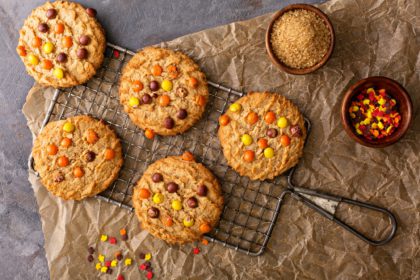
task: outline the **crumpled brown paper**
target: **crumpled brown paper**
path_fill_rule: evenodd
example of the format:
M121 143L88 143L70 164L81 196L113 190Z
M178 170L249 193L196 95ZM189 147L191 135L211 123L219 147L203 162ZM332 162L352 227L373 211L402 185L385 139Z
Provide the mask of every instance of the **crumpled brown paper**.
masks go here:
M312 278L323 279L420 279L420 146L420 123L418 109L419 102L420 66L419 20L420 2L416 0L397 1L373 0L333 0L319 6L330 18L335 28L337 42L332 58L325 66L313 74L302 76L286 75L271 64L264 48L264 35L272 14L207 30L177 39L162 45L183 50L197 60L209 79L245 91L269 90L279 92L293 100L312 121L313 129L297 172L297 185L357 199L388 208L396 215L399 225L396 236L389 244L379 247L370 246L296 201L288 199L282 209L265 253L259 257L252 257L216 244L202 246L202 253L196 256L191 253L192 245L181 246L169 246L140 230L138 221L133 214L105 202L91 199L80 202L65 202L49 194L33 174L28 175L38 202L45 238L45 249L52 279L90 279L100 275L86 259L88 245L97 245L101 252L110 253L112 247L99 242L98 235L104 233L117 236L120 228L126 227L130 238L128 244L119 246L138 262L138 252L152 252L155 277L162 279L304 279ZM357 144L347 136L341 126L339 113L343 92L357 80L374 75L383 75L399 81L411 95L414 105L413 125L405 137L398 143L384 149L372 149ZM53 91L36 86L29 94L23 111L33 132L38 132ZM338 213L356 227L374 236L382 236L387 225L387 220L366 217L363 212L342 210ZM135 267L125 268L119 267L128 280L145 276ZM105 278L115 279L115 270L112 276L101 275Z

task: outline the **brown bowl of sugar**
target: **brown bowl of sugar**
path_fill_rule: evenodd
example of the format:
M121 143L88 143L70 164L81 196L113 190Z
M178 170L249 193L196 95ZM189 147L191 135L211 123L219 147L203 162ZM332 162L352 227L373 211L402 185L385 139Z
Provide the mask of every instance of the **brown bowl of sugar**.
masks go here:
M320 10L313 6L305 4L296 4L288 6L276 13L271 21L266 33L266 48L271 61L282 70L290 74L301 75L313 72L323 66L328 60L333 52L335 41L335 36L333 27L328 17Z

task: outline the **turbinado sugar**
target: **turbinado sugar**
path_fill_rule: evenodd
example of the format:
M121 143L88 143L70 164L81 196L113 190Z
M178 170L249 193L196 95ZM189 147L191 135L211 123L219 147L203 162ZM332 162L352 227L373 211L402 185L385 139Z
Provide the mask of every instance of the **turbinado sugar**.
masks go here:
M299 69L308 68L320 62L328 50L331 42L331 35L329 29L321 18L312 11L301 9L297 9L286 12L275 21L271 33L271 45L275 55L286 65L290 67Z

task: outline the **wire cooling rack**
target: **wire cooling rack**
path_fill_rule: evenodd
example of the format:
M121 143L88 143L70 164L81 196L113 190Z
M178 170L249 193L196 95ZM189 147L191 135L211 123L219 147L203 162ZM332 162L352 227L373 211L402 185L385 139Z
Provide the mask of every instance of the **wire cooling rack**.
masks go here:
M103 65L94 78L84 85L55 91L43 124L77 115L86 114L105 121L116 131L122 142L123 149L124 163L117 180L105 191L96 197L131 211L133 211L132 200L133 185L141 176L149 164L161 158L171 155L180 155L187 149L194 154L197 160L209 168L217 177L223 189L225 204L218 227L207 235L208 239L220 243L225 246L255 256L262 254L267 245L278 216L288 182L293 174L292 170L285 175L279 176L273 181L252 181L245 177L240 176L228 166L225 160L216 134L218 125L218 118L225 110L226 106L241 97L243 93L210 81L210 96L204 117L193 127L185 133L170 137L156 137L152 140L145 138L143 131L135 126L124 111L118 100L118 83L122 68L134 54L133 52L112 44L108 44ZM30 158L30 165L33 170L33 160Z

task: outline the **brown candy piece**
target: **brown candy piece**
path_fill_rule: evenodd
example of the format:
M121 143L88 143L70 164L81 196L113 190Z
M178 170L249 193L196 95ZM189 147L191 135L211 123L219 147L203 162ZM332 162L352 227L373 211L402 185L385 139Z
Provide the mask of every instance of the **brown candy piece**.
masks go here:
M194 208L198 207L198 202L196 198L194 197L190 197L189 199L188 197L187 204L190 208Z
M174 183L175 182L171 182L169 183L168 183L167 187L167 191L170 193L175 193L178 189L179 188L178 184Z
M91 17L96 17L97 13L97 11L95 9L91 8L87 8L86 10L87 14Z
M94 254L95 250L93 247L89 247L88 250L88 251L90 255Z
M175 124L174 120L170 117L168 117L164 119L164 127L168 129L172 129L175 125Z
M298 126L300 125L292 125L290 128L290 132L293 137L301 137L302 135L302 131L300 127Z
M201 185L197 188L197 194L200 196L206 196L208 191L207 187L203 184Z
M154 173L152 176L152 181L156 183L160 182L164 179L163 178L162 174L158 173Z
M57 11L55 9L51 8L52 9L48 9L46 12L46 17L49 19L54 19L57 15Z
M39 31L43 33L44 33L48 32L49 28L49 26L45 23L40 23L38 26L38 31Z
M92 151L88 151L86 155L86 158L87 162L91 162L95 160L96 156L96 154Z
M79 59L86 59L88 55L88 51L84 48L80 48L78 49L76 54Z
M267 128L266 134L268 137L273 138L277 137L278 133L278 131L277 130L273 128L269 128L268 130Z
M188 94L188 90L183 87L178 87L176 90L176 96L181 97L186 97Z
M158 218L160 213L159 211L160 210L154 207L152 207L148 209L148 213L147 211L149 217L152 218Z
M186 118L188 115L187 111L184 109L180 109L177 114L177 118L182 120Z
M141 99L142 103L145 104L150 104L152 101L152 97L148 94L144 94Z
M87 259L89 262L93 262L94 258L92 255L89 255Z
M65 179L64 175L60 173L61 174L59 174L56 176L54 181L58 183L59 183L65 180Z
M64 53L62 52L58 54L56 59L57 61L57 62L61 63L65 63L67 60L67 55Z
M81 45L85 45L84 46L89 44L91 40L89 36L85 35L83 35L79 37L79 42Z

